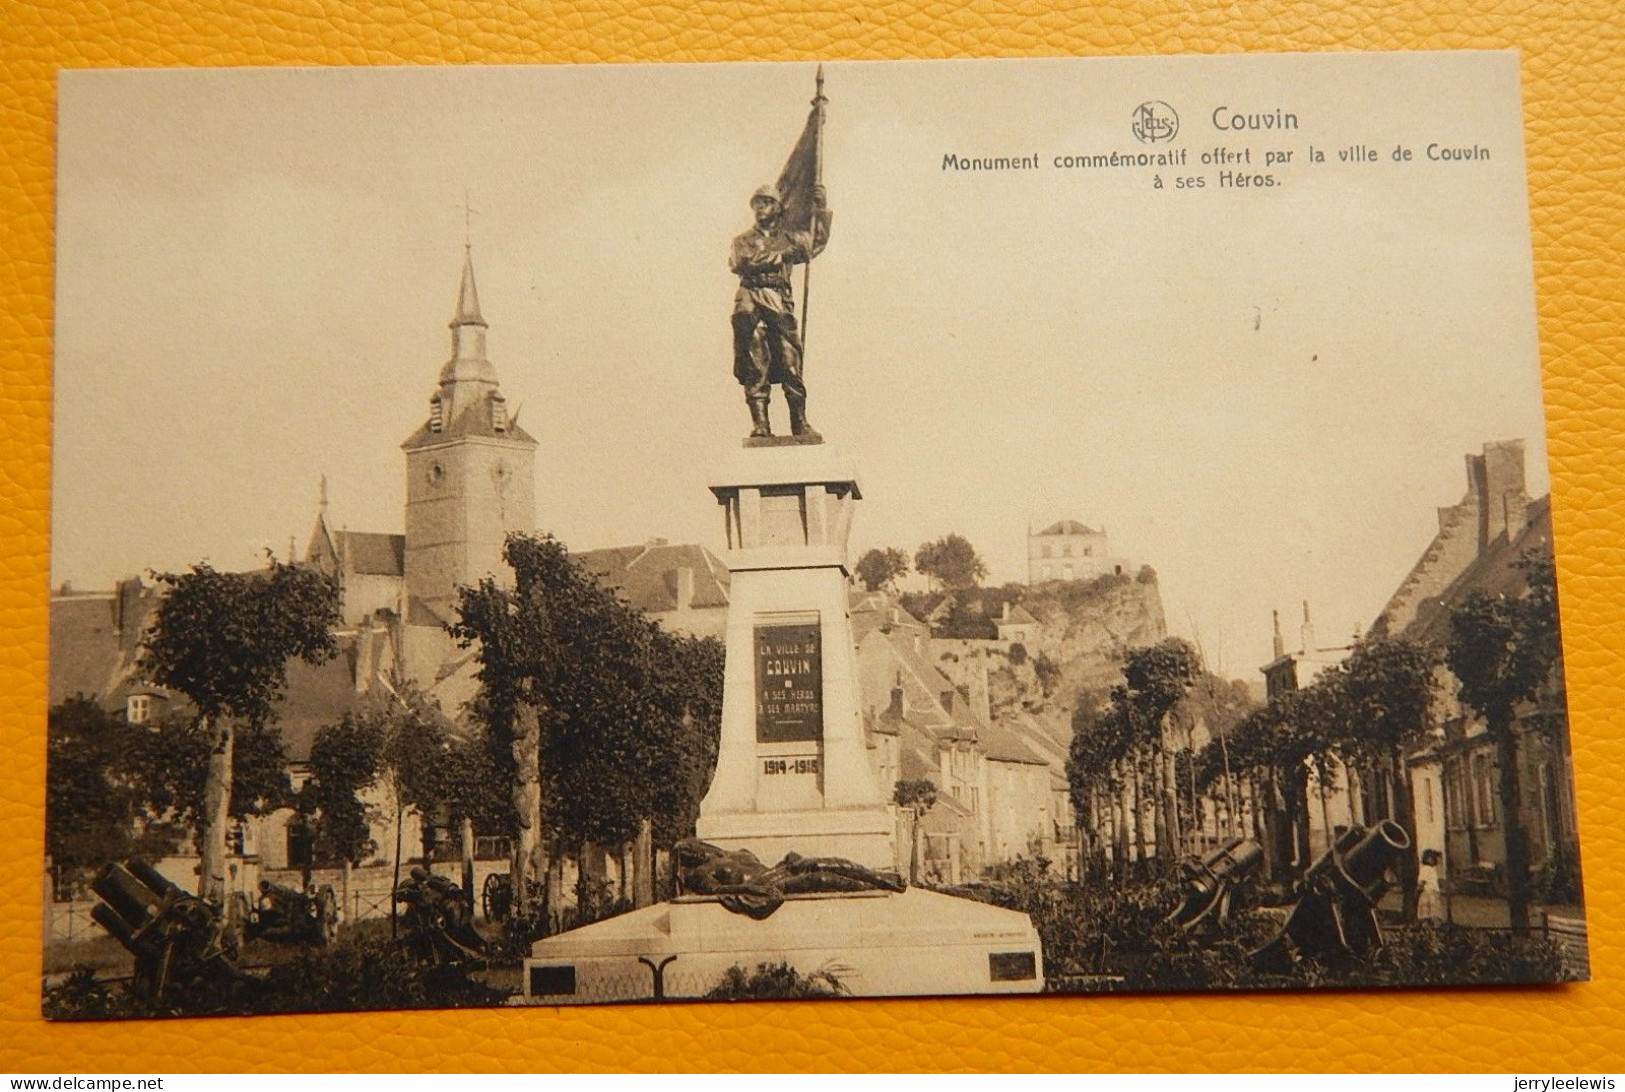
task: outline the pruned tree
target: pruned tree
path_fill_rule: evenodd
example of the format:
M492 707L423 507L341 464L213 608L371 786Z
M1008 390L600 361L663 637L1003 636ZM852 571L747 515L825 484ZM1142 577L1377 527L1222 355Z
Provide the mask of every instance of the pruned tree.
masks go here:
M854 573L867 591L875 592L894 587L898 579L910 571L909 557L905 552L894 548L871 548L860 557L854 568Z
M1347 760L1383 772L1390 818L1405 829L1413 841L1398 870L1402 882L1404 917L1414 920L1417 898L1418 852L1413 791L1404 753L1426 736L1437 688L1436 671L1439 656L1433 649L1404 637L1368 636L1358 642L1338 671L1346 704L1346 725L1337 744Z
M299 819L311 836L312 864L361 863L375 849L363 793L378 781L384 759L386 725L379 715L347 712L338 723L321 727L316 734L309 757L311 775L298 793Z
M969 541L955 532L933 542L922 544L915 553L914 568L942 587L952 590L960 590L976 586L989 573L986 565Z
M333 629L341 620L336 580L316 570L279 563L273 557L265 570L244 574L222 573L203 563L182 574L157 574L157 582L166 589L141 648L139 670L148 681L186 696L196 712L194 727L203 735L207 748L200 812L200 895L221 903L225 901L227 830L233 808L235 752L239 721L249 734L263 734L286 687L287 665L293 657L318 665L337 653Z
M910 883L918 883L920 851L923 818L935 805L938 796L937 785L928 779L898 780L894 787L894 803L908 810L911 816Z
M58 878L94 870L104 864L133 856L158 857L174 851L180 841L175 826L152 812L146 778L137 757L149 730L110 713L88 698L79 695L51 708L48 714L48 753L45 828L46 846Z
M1530 911L1529 852L1523 820L1519 763L1518 706L1535 699L1562 664L1554 565L1548 555L1527 555L1520 564L1525 586L1519 595L1492 595L1474 591L1451 614L1451 641L1446 651L1446 663L1457 680L1459 698L1482 717L1488 734L1495 744L1501 817L1505 836L1506 878L1511 927L1519 934L1528 932Z
M573 561L555 538L513 535L504 548L515 578L511 591L491 580L463 590L455 636L477 652L481 690L473 706L513 787L509 817L515 837L515 875L539 881L547 834L559 849L629 840L647 820L656 839L666 845L689 833L714 766L720 725L722 653L717 641L670 634L626 604ZM515 884L515 896L522 899L524 884Z
M1123 687L1113 692L1113 701L1121 705L1131 735L1152 767L1152 775L1156 788L1154 822L1157 855L1164 871L1172 868L1181 841L1176 779L1173 767L1169 718L1200 675L1201 667L1195 648L1182 638L1167 638L1153 646L1131 649L1125 654Z

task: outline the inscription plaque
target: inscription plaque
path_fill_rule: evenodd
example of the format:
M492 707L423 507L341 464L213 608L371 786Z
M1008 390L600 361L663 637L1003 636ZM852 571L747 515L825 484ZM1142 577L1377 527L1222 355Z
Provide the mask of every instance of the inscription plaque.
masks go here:
M819 741L822 737L822 703L820 630L817 624L758 626L755 631L755 651L758 743Z

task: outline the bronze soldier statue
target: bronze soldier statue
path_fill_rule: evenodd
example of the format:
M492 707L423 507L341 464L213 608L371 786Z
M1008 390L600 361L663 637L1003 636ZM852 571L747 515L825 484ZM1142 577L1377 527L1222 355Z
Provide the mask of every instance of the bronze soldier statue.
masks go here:
M792 266L807 263L820 254L827 243L833 214L826 206L823 185L813 186L811 230L791 230L781 224L785 201L775 186L764 185L753 194L750 203L755 219L754 227L732 240L728 266L740 279L732 320L734 339L734 375L743 387L752 418L751 438L772 436L768 412L772 383L780 384L789 407L792 433L813 442L821 439L806 420L806 388L802 378L802 344L797 324L790 278Z

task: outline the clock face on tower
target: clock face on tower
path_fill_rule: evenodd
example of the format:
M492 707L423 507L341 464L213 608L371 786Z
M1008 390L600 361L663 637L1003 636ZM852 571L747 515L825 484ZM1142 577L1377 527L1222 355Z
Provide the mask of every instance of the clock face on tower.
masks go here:
M442 463L438 461L434 461L428 468L426 474L426 479L430 485L436 487L441 486L444 482L446 472Z

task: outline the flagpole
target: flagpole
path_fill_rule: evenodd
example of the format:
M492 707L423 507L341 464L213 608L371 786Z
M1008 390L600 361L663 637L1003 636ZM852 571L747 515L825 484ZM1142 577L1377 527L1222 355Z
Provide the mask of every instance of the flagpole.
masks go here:
M812 103L816 113L817 123L814 144L814 187L821 185L822 171L822 132L824 121L823 109L826 99L823 93L824 76L821 63L817 69L815 79L815 97ZM808 316L810 308L810 281L811 259L809 255L809 261L804 264L804 276L800 338L802 345L803 367L805 367L805 356ZM811 239L816 237L817 219L820 209L815 206L809 226Z

